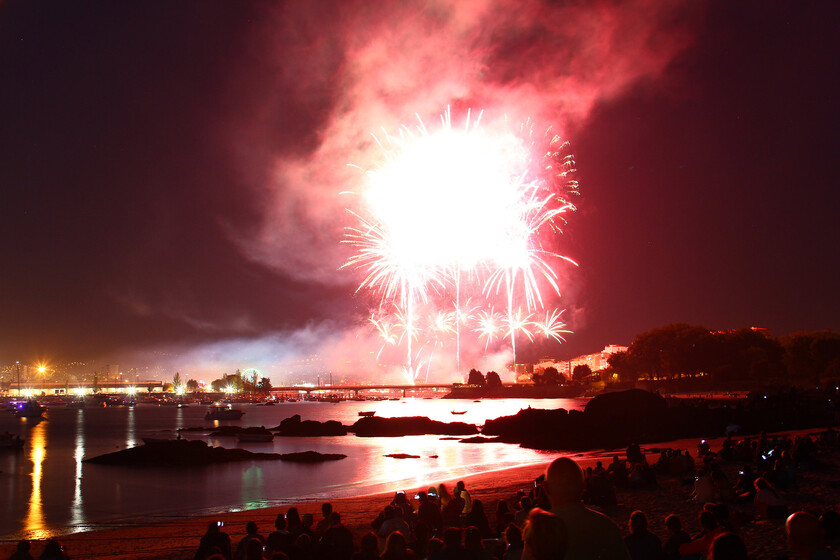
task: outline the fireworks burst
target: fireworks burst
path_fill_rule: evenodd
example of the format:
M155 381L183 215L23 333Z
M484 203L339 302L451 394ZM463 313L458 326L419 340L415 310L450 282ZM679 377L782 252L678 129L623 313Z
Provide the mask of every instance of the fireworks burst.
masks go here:
M367 186L359 195L360 210L350 212L357 224L348 228L344 242L352 245L355 251L344 266L362 270L364 277L356 291L366 291L379 298L379 311L393 304L399 311L399 337L375 315L371 321L387 345L406 343L405 374L413 382L419 370L413 342L436 349L454 335L456 350L456 369L460 370L461 327L477 319L478 329L463 329L485 339L485 349L496 340L499 330L505 325L515 363L517 332L533 340L533 329L560 342L565 324L559 321L560 312L546 312L546 323L531 323L533 313L544 308L543 289L560 296L555 264L567 259L542 244L546 238L553 240L565 224L564 215L576 209L569 198L577 192L577 183L573 180L574 160L567 152L568 144L549 132L541 139L529 122L517 133L488 131L480 126L481 114L475 119L468 113L463 126L453 127L448 108L438 130L430 131L419 118L416 128L401 127L395 136L384 132L373 137L385 154L381 165L366 172ZM506 318L493 313L494 300L504 297ZM454 290L454 311L445 303Z

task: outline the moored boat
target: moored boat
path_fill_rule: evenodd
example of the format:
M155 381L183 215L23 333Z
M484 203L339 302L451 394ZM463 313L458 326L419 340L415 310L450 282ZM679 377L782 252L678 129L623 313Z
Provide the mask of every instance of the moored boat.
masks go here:
M242 410L234 409L228 404L215 404L210 407L205 415L205 420L239 420L245 414Z
M36 418L41 418L46 408L42 406L34 399L30 399L18 404L16 408L15 415L19 417Z

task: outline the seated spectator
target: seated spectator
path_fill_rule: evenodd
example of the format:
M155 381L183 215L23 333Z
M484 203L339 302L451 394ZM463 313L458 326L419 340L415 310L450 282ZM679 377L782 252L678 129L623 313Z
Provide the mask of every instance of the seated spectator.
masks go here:
M430 499L425 492L419 492L418 497L419 504L417 512L417 520L426 523L429 527L432 533L439 531L442 526L442 518L439 506L434 500Z
M625 462L620 460L618 455L614 455L612 463L609 466L607 470L608 475L615 488L626 488L629 483L629 472Z
M467 526L463 533L463 544L465 551L464 556L465 560L490 560L490 552L484 548L481 535L479 529L473 526Z
M744 541L736 534L730 532L726 532L717 536L712 543L708 556L709 560L748 560L747 550Z
M286 530L290 532L295 538L302 533L304 529L299 513L296 507L291 507L287 510L286 517Z
M566 527L560 517L539 508L533 508L530 513L523 534L524 545L522 555L522 560L554 560L564 558L569 542L569 538Z
M504 540L506 545L505 550L502 556L502 560L521 560L524 544L521 531L514 523L510 523L504 532Z
M25 539L18 541L15 552L10 556L8 560L34 560L34 559L29 552L31 547L30 541Z
M461 516L464 506L464 500L458 495L453 495L450 498L446 506L441 510L441 514L444 527L457 526L461 526Z
M231 560L231 544L230 537L220 529L222 523L214 521L209 524L206 534L201 537L198 549L193 560L205 560L214 553L221 553L226 560Z
M246 556L246 550L250 541L255 540L259 542L261 552L263 547L265 544L265 540L263 536L258 533L258 528L255 522L251 521L246 523L246 536L241 539L236 548L235 556L236 560L244 560Z
M290 533L286 529L286 517L280 512L275 519L275 531L269 534L266 540L267 557L276 552L282 552L289 554L292 548L294 539Z
M694 490L691 496L693 500L700 504L703 504L714 501L714 483L708 471L702 468L697 472L697 476L695 479Z
M247 544L245 549L244 560L263 560L264 545L260 541L256 539L251 539Z
M482 538L488 539L493 537L493 534L490 528L488 520L484 512L483 503L481 499L475 499L472 505L472 510L465 518L464 525L467 527L476 527L479 531Z
M341 523L341 518L338 512L333 511L329 517L329 526L318 543L318 558L325 560L349 560L353 557L354 549L353 536L349 529ZM304 533L301 536L308 534Z
M715 516L711 511L705 510L700 513L699 519L702 530L693 540L680 546L679 552L681 556L688 556L697 555L702 556L707 554L715 538L725 531L719 525Z
M443 547L438 555L432 556L431 558L446 560L459 560L463 559L465 555L465 551L462 545L462 533L459 527L447 527L443 532Z
M379 557L379 543L377 535L372 532L368 532L361 537L360 544L360 551L352 556L352 560L377 560Z
M506 500L500 500L497 505L495 517L495 525L494 536L498 537L502 537L509 524L514 522L514 516Z
M415 525L413 531L414 539L408 543L408 547L420 558L425 558L428 554L428 547L431 535L431 531L428 525L422 521L418 521Z
M669 536L663 546L663 555L666 560L679 560L680 556L679 547L691 541L691 537L686 532L682 530L681 520L677 515L671 514L666 517L665 524L669 532Z
M412 560L417 558L413 551L408 548L406 540L402 533L395 531L388 536L385 542L384 552L379 556L383 560Z
M840 540L840 514L833 510L828 509L818 518L824 530L825 539L830 542Z
M64 546L56 539L49 539L46 544L38 560L69 560L70 557L66 554Z
M405 492L401 491L395 493L395 496L391 504L392 506L401 510L403 519L407 522L411 522L414 513L411 504L409 503Z
M527 496L523 496L519 501L519 509L514 515L514 522L518 527L523 528L532 507L531 500Z
M756 494L754 499L754 503L757 509L757 516L768 519L785 519L787 516L787 505L772 485L764 477L760 477L755 480L754 486L756 490Z
M836 560L836 556L825 546L823 529L816 517L809 513L801 511L793 514L786 520L786 529L790 548L797 558L803 560Z
M630 554L632 560L657 560L662 558L662 548L660 539L648 530L648 524L646 516L642 511L637 510L632 513L629 522L629 526L630 534L624 538L624 542Z
M410 535L410 528L408 522L405 520L402 508L393 506L386 506L386 517L382 524L377 532L380 537L384 539L388 537L392 533L398 531L404 536Z

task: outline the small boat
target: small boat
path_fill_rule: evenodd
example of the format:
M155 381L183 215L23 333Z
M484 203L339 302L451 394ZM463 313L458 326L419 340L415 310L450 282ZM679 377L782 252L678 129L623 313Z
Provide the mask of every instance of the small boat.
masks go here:
M462 415L466 413L467 412L466 410L462 411L453 411L455 410L451 411L451 414L456 415Z
M24 441L19 435L13 434L6 432L0 435L0 448L4 449L17 448L23 448Z
M267 432L244 432L237 434L237 441L249 443L270 442L274 439L274 434L270 432L266 431Z
M16 416L20 417L35 418L41 418L46 408L42 406L34 399L30 399L18 404L15 412Z
M375 411L359 411L357 416L364 417L371 417L375 415Z
M215 404L210 407L205 415L205 420L239 420L245 413L240 410L234 409L228 404Z

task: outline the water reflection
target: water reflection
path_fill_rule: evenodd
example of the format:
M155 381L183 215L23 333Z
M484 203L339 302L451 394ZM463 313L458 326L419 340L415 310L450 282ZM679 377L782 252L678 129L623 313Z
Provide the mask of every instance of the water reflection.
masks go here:
M31 490L28 513L24 521L25 529L29 534L31 538L37 539L48 538L50 534L45 528L45 522L42 509L43 504L41 493L41 487L43 475L43 463L46 458L47 426L45 422L40 422L29 431L29 459L32 463L31 482Z
M136 434L136 423L135 408L131 406L128 410L127 428L126 441L126 447L130 448L137 445Z
M73 500L71 508L71 524L78 525L84 522L84 516L82 492L82 462L85 452L84 410L78 408L76 416L74 450L73 455L75 463L74 491Z

